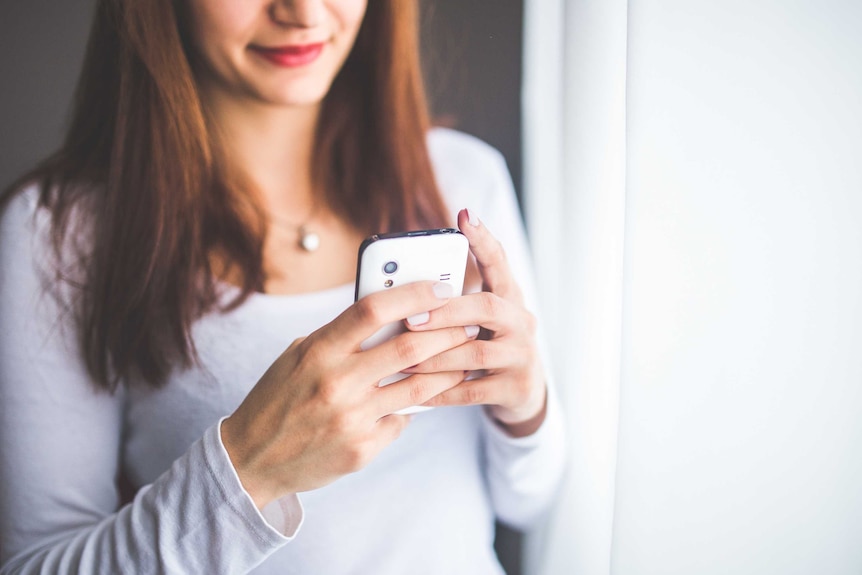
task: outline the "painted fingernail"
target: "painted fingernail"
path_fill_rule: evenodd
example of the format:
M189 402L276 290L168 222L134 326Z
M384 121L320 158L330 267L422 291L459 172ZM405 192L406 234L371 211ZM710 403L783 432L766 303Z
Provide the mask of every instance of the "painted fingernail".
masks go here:
M473 210L467 208L466 210L469 224L474 227L478 227L480 222L478 217Z
M429 312L422 312L411 316L407 318L407 322L412 326L418 326L424 324L428 322L430 318Z
M438 282L433 286L433 290L435 295L438 299L448 299L453 297L453 289L451 284L446 283L442 282Z
M475 338L479 334L480 328L478 325L469 325L464 327L466 334L469 339Z

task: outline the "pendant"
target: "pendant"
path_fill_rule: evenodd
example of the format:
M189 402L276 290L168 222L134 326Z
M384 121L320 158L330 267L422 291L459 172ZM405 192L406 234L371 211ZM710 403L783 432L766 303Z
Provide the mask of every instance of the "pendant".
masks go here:
M308 252L314 252L319 248L320 242L319 234L305 230L305 227L300 227L299 231L300 237L300 245L302 249Z

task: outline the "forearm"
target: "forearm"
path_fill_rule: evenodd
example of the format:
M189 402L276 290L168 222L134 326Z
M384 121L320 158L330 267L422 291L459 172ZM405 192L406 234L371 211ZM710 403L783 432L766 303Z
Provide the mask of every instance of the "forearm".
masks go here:
M516 437L486 413L484 424L489 487L496 514L501 521L513 527L523 529L527 528L550 507L557 492L565 466L565 441L562 417L556 400L551 394L548 398L541 423L533 433Z
M215 426L167 471L152 484L140 490L132 502L116 513L86 526L45 537L45 544L38 547L30 546L9 559L0 573L89 573L93 574L186 572L191 573L245 573L261 562L293 536L300 525L302 513L298 503L281 506L286 513L279 532L265 520L242 489L219 443Z

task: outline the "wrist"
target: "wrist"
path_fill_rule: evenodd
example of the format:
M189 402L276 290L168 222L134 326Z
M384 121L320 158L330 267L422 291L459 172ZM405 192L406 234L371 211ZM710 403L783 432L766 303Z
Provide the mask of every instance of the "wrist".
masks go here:
M237 440L237 431L231 417L224 419L220 427L220 438L231 465L236 473L242 487L252 500L258 510L262 510L271 501L276 498L267 495L261 482L255 479L255 473L249 469L248 458L243 456L243 451L241 447L241 442Z
M510 436L516 438L529 436L536 432L541 426L545 419L547 411L547 387L543 385L540 399L529 407L516 410L508 409L501 406L491 406L489 410L490 415L497 425Z

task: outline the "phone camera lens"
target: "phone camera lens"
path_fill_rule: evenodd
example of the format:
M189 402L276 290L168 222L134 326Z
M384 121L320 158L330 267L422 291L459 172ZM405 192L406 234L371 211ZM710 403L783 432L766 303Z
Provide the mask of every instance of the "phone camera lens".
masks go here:
M398 268L398 263L394 261L389 261L383 266L383 270L385 274L390 275L394 274Z

